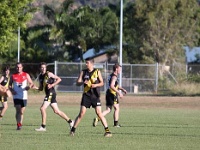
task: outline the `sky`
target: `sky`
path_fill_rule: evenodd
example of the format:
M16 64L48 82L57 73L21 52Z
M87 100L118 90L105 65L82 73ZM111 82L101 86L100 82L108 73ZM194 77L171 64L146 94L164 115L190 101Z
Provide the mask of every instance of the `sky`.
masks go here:
M187 63L194 62L197 58L194 56L198 54L200 57L200 47L195 47L191 48L189 47L184 47L186 56Z

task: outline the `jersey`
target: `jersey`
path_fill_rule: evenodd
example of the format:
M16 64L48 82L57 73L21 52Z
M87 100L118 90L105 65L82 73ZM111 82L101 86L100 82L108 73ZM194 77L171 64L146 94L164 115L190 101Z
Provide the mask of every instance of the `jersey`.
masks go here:
M51 93L55 94L56 93L54 87L53 87L49 89L48 88L48 84L53 84L55 81L55 79L51 77L48 76L49 71L48 70L45 74L41 74L39 75L40 89L45 91L46 96L47 95L50 95L50 93L53 94Z
M84 69L83 71L82 69L83 73L82 79L84 83L87 79L88 80L88 84L84 84L84 89L83 93L89 96L95 95L96 97L100 97L100 87L93 88L89 88L91 87L91 84L95 84L99 83L98 73L98 69L93 69L93 71L89 72L88 69Z
M117 77L117 81L116 79L114 86L117 90L119 86L119 80L118 76L113 73L111 74L110 75L108 79L108 84L109 88L108 86L108 91L114 95L116 95L116 92L113 90L112 89L110 86L111 85L112 77L115 76Z
M27 100L28 94L26 93L28 93L26 89L25 89L28 85L27 73L25 72L21 72L20 74L18 73L12 75L12 79L13 89L16 93L17 94L13 95L13 99Z
M1 85L7 87L7 89L10 83L10 77L5 77L7 76L3 75L4 79L1 83Z
M4 79L3 80L0 84L5 87L8 88L10 84L10 77L5 77L7 76L3 75ZM0 101L2 102L6 102L7 100L7 96L4 96L0 95ZM4 92L4 94L5 94L5 93Z

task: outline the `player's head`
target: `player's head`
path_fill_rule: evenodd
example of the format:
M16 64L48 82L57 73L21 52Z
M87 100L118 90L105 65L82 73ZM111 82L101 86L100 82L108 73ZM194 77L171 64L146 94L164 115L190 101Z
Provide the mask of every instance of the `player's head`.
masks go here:
M94 60L93 58L89 57L90 58L86 58L85 61L86 65L88 69L92 69L93 68Z
M6 66L3 68L3 72L8 71L6 70L10 70L10 66Z
M2 71L3 71L3 75L5 72L5 74L9 74L10 72L10 66L5 66Z
M20 73L23 71L23 64L21 62L17 62L16 65L17 72Z
M40 64L40 68L42 66L47 66L46 62L41 62Z
M40 65L40 69L42 73L45 73L46 72L47 64L45 62L41 62Z
M113 72L116 72L117 70L117 73L120 73L121 69L121 65L120 65L117 63L113 65Z
M92 63L94 63L94 58L90 57L89 57L85 59L85 62L90 61Z

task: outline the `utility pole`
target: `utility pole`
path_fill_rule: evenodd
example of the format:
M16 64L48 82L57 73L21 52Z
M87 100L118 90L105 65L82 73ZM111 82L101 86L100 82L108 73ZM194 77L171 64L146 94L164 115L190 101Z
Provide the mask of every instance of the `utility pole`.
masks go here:
M123 0L121 0L120 11L120 48L119 59L119 63L123 68L122 63L122 51L123 45L122 43L123 39L122 41L123 35ZM119 84L122 88L122 70L121 68L121 72L119 76Z
M20 27L18 27L18 62L20 62Z

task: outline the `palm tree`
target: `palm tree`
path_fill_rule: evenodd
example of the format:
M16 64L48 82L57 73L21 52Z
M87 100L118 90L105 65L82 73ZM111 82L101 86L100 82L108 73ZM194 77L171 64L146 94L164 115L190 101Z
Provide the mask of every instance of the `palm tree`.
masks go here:
M83 6L73 12L70 17L65 18L65 39L66 41L70 41L70 46L74 46L73 52L70 53L74 55L74 51L78 52L79 50L79 54L81 54L90 48L94 48L97 50L101 47L107 45L116 44L118 41L118 19L115 14L109 8L105 7L106 8L95 9L89 6Z

